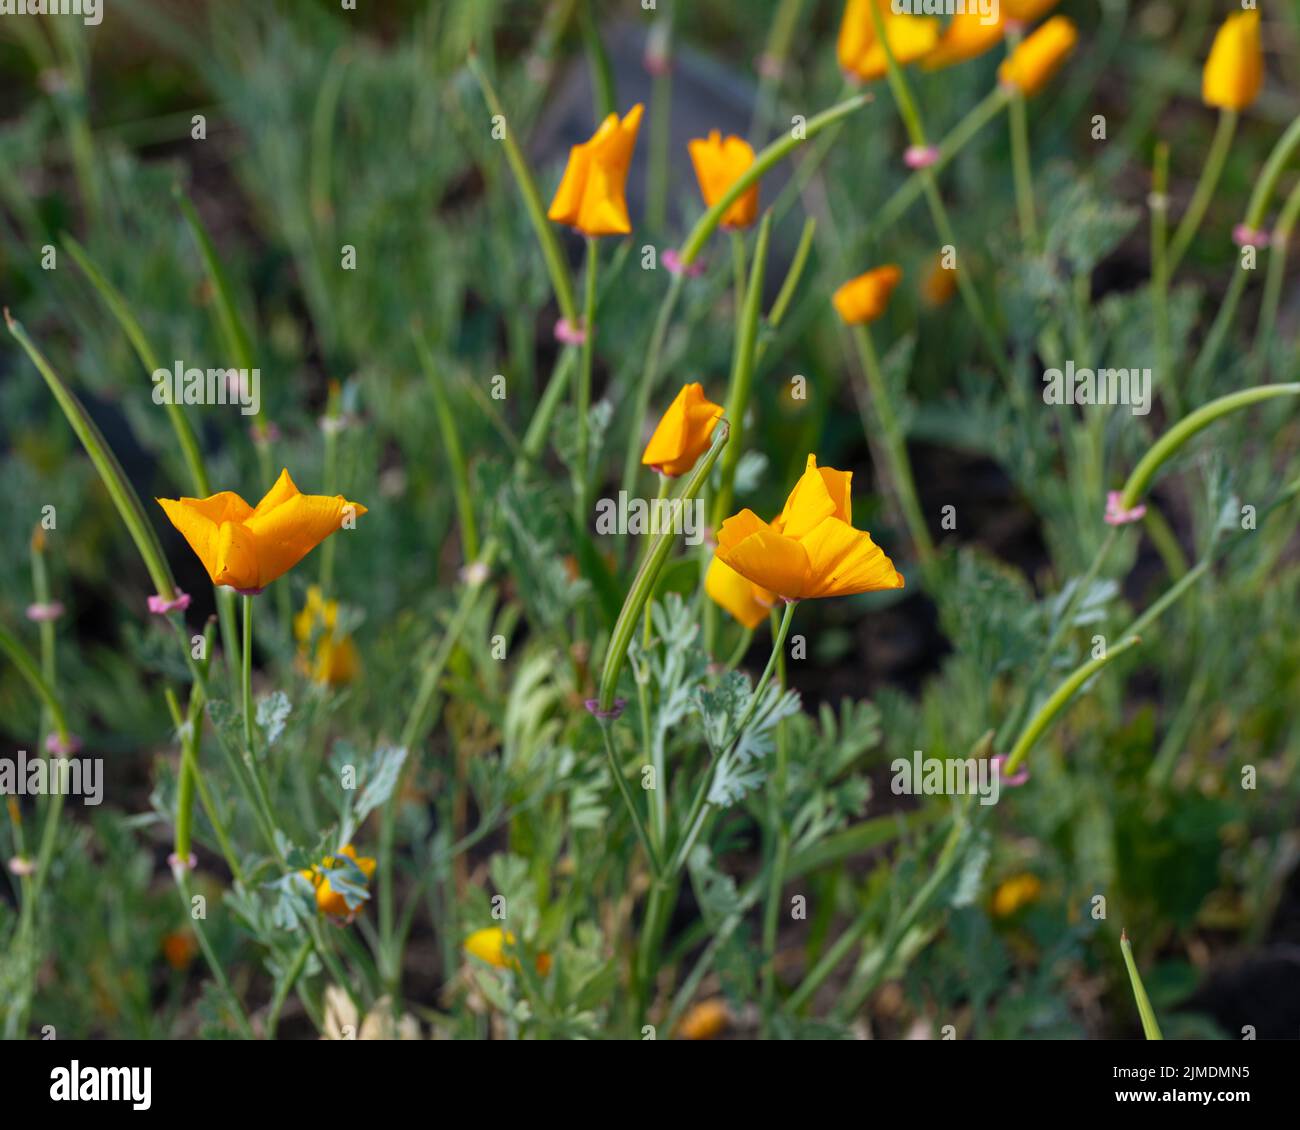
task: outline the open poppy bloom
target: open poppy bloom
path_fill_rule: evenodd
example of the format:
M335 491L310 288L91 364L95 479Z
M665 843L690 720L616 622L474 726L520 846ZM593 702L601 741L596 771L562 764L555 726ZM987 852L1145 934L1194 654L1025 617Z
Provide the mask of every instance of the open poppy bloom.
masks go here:
M669 477L677 477L689 472L709 445L713 430L724 414L724 409L706 398L700 383L694 382L683 386L659 422L643 454L642 463Z
M976 10L968 10L954 15L944 31L936 47L924 57L923 66L926 70L936 70L976 58L988 52L1002 40L1005 32L1004 18L1000 13L989 23Z
M367 511L365 507L340 496L302 495L284 468L277 482L253 508L237 494L226 490L206 498L156 499L201 561L214 584L230 586L246 594L256 593L292 568L328 536Z
M506 952L508 948L513 948L515 944L515 935L498 927L487 927L474 932L463 943L466 952L493 966L501 968L518 968L517 960ZM542 953L537 956L535 966L538 972L544 975L549 971L551 963L550 955Z
M747 629L754 629L768 617L772 604L767 594L716 556L711 561L705 577L705 588L707 595Z
M875 544L867 532L853 529L851 518L851 473L817 466L815 455L809 455L805 472L789 496L781 514L769 525L748 509L726 520L718 532L717 558L763 590L788 601L850 595L862 592L903 588L905 582L889 557Z
M999 68L998 79L1002 86L1017 89L1027 97L1038 93L1052 78L1076 45L1078 34L1075 24L1064 16L1056 16L1044 24L1018 46Z
M888 70L888 62L883 47L877 38L870 4L875 3L880 10L884 25L887 41L896 63L902 66L921 58L934 49L939 39L939 22L933 18L894 14L890 0L847 0L837 43L837 59L842 70L864 81L870 81L884 77Z
M755 155L752 146L742 138L732 135L722 138L720 131L713 130L706 139L693 139L688 144L688 150L705 204L711 208L753 163ZM740 196L726 211L721 222L725 228L742 228L751 226L757 218L759 199L759 186L756 182Z
M333 857L326 857L320 865L299 873L314 886L318 910L322 913L341 918L348 918L359 909L362 902L350 907L344 894L331 886L329 875L334 872L342 872L346 865L342 865ZM372 877L376 869L376 860L369 857L359 857L354 845L349 844L340 849L340 855L345 856L355 864L367 881Z
M598 236L630 233L631 227L625 196L625 185L637 138L643 107L638 102L621 120L616 112L609 114L589 141L572 147L564 174L548 212L548 219L571 226L589 236Z
M1203 70L1202 83L1202 98L1206 105L1237 111L1248 108L1257 98L1263 83L1263 60L1260 36L1260 13L1256 8L1230 14L1218 30Z
M902 270L895 265L889 264L869 271L841 285L833 294L832 301L842 320L849 325L864 324L877 320L885 313L891 294L902 278Z

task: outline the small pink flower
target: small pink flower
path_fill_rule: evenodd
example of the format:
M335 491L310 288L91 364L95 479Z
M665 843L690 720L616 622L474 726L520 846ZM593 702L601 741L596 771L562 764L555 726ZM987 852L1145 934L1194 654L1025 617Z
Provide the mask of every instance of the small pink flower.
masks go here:
M1234 242L1240 247L1251 246L1259 248L1266 248L1270 242L1270 235L1265 231L1254 229L1243 223L1234 226L1233 235Z
M626 705L626 700L621 698L615 698L610 711L601 711L599 700L594 698L585 701L584 706L595 718L602 720L614 720L620 717Z
M911 146L904 153L904 163L909 169L918 170L928 168L937 163L940 157L940 151L936 146L928 145L926 146Z
M278 441L281 435L280 429L274 422L266 423L258 421L250 426L250 435L255 443L264 444Z
M704 264L700 261L695 261L689 264L684 263L679 252L674 249L668 249L663 252L662 259L663 265L670 273L675 275L684 274L688 277L698 277L704 272Z
M774 81L781 78L784 68L781 59L768 53L762 53L757 57L756 68L760 77Z
M82 747L82 740L77 736L72 734L68 735L66 742L61 739L57 732L52 732L46 736L45 745L48 754L62 756L70 756L76 754Z
M1003 769L1008 759L1006 755L999 754L992 758L992 762L996 769L1002 784L1008 787L1020 787L1029 780L1030 773L1025 767L1008 777L1002 778Z
M584 344L587 339L586 327L572 325L567 319L561 318L555 325L555 336L557 340L566 345L577 346Z
M1146 512L1146 504L1139 504L1131 509L1124 509L1121 502L1123 494L1119 491L1112 491L1108 493L1104 520L1108 525L1119 526L1139 521L1143 518Z
M260 588L246 589L233 589L238 595L248 597L260 595L264 591L264 587Z
M670 56L661 49L657 48L645 51L643 58L643 64L647 73L655 77L663 76L669 74L672 69L672 61Z
M21 877L28 877L36 873L37 867L35 861L29 858L21 856L16 856L8 861L8 869L13 875Z
M192 852L185 861L181 859L177 853L174 852L168 855L168 863L173 873L191 871L197 867L197 861L196 857Z
M33 603L26 608L26 617L32 622L47 622L56 620L64 614L65 608L61 602L55 601L46 603Z
M150 613L158 615L165 615L173 611L184 611L189 607L191 600L190 595L177 588L175 597L170 601L156 594L151 594L148 598L148 609Z

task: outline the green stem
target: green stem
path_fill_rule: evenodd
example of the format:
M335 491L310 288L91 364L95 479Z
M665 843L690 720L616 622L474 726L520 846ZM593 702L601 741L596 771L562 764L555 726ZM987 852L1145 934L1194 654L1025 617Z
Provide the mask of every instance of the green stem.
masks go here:
M658 876L659 870L659 860L645 822L636 803L625 775L618 762L611 735L611 719L602 718L598 720L608 767L632 822L638 839L650 863L652 872Z
M856 325L853 335L868 383L873 407L882 431L895 492L919 559L924 568L933 558L934 548L917 495L914 478L904 439L895 414L887 385L869 329L866 325Z
M589 423L594 356L595 318L597 291L598 253L598 239L589 235L586 239L586 262L581 355L575 401L577 436L576 466L574 470L574 483L575 505L574 518L575 530L579 537L588 527L588 504L591 470L589 464Z
M732 369L725 414L733 429L733 441L722 458L718 490L714 501L713 526L717 529L728 514L733 498L735 474L743 447L745 415L748 409L754 373L762 297L772 218L771 213L766 212L760 225L749 279L745 287L744 301L737 326Z
M1235 110L1222 108L1211 145L1207 153L1204 166L1191 200L1170 244L1168 259L1168 274L1172 277L1200 227L1222 173L1238 123L1238 116Z
M622 489L630 495L635 491L637 474L639 470L646 416L651 395L658 382L664 344L669 326L684 284L684 273L676 273L671 276L668 288L660 305L652 332L641 377L636 389L629 445L625 459L622 483Z
M599 687L598 710L606 715L613 709L618 680L633 635L644 608L652 593L660 571L674 543L675 537L670 527L660 531L650 550L646 555L630 588L614 627L607 649ZM698 462L692 475L675 499L676 505L683 505L698 495L719 455L728 442L729 424L726 418L719 420L714 430L710 448Z
M1022 242L1031 247L1037 244L1037 225L1028 131L1027 101L1022 90L1016 88L1012 94L1010 105L1011 136L1016 200L1018 217ZM1022 34L1019 29L1009 29L1006 38L1008 56L1018 48L1022 40Z
M201 919L194 917L192 910L192 899L185 866L173 867L173 873L185 912L189 919L211 973L228 1005L237 1028L244 1039L251 1040L255 1038L252 1028L242 1007L230 984L223 967L208 937Z
M1065 679L1034 716L1019 737L1003 767L1003 777L1011 777L1038 739L1048 728L1078 690L1097 672L1140 642L1140 637L1132 636L1113 647L1107 648L1103 654L1080 665Z
M534 179L523 155L508 126L503 133L502 140L507 160L524 201L527 213L542 252L561 314L572 326L577 320L577 307L565 259L552 226L549 221ZM495 90L487 77L476 54L472 52L467 61L468 68L476 80L492 115L505 122L505 115Z
M729 754L752 720L784 646L797 602L787 603L767 664L752 692L750 699L733 735L724 743L720 752L710 757L683 829L683 837L665 875L669 877L675 876L685 864L711 808L708 795L715 768Z
M1121 931L1121 949L1142 1023L1144 1034L1147 1040L1163 1040L1162 1034L1132 954L1131 945L1125 931Z

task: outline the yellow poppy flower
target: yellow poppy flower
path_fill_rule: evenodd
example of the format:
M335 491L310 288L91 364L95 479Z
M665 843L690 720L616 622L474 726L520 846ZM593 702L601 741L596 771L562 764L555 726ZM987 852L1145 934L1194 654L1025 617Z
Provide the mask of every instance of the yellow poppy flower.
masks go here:
M927 304L933 307L943 306L952 298L957 286L957 269L945 267L945 256L941 251L934 259L921 288L922 295Z
M788 600L841 596L886 589L901 589L905 583L888 556L874 543L868 533L851 527L851 472L817 467L815 455L809 455L805 472L792 491L780 516L768 525L747 508L724 522L718 533L717 558L762 589Z
M691 470L699 457L709 446L710 438L718 420L722 418L724 409L706 399L700 382L685 384L659 422L643 454L642 463L669 477L681 476Z
M722 138L720 131L713 130L706 139L693 139L688 144L688 150L705 204L711 208L753 163L755 155L752 146L742 138L732 135ZM752 225L757 217L759 201L759 186L756 182L734 202L723 215L722 226L730 228L743 228Z
M832 301L842 320L851 325L869 323L884 315L892 292L902 278L902 270L895 265L889 264L869 271L841 285L833 294Z
M871 9L872 0L847 0L841 23L837 46L837 56L841 69L865 81L875 80L885 76L889 67L882 45L877 40ZM896 62L901 66L917 60L932 51L939 40L939 21L933 18L894 14L889 0L874 0L882 15L887 41Z
M1260 15L1258 10L1247 10L1230 14L1218 30L1203 70L1202 95L1205 105L1237 111L1247 108L1256 100L1263 83L1263 59L1260 35Z
M1018 88L1025 96L1032 96L1042 89L1053 76L1073 50L1077 42L1077 29L1073 22L1062 16L1056 16L1044 24L1020 44L999 68L998 79L1003 86Z
M564 174L548 212L548 219L571 226L589 236L628 234L631 230L625 197L625 185L637 138L643 107L638 102L621 120L616 112L608 115L589 141L572 147Z
M299 644L299 664L317 682L338 685L351 681L356 675L359 666L356 648L350 636L336 634L339 605L337 600L324 600L319 585L313 585L308 589L305 607L294 617L294 631Z
M1001 14L1005 19L1026 23L1034 22L1048 11L1058 4L1060 0L1001 0L1000 4Z
M508 955L506 951L513 948L516 942L514 934L499 927L488 927L474 932L463 942L463 947L467 953L495 967L518 969L517 959L512 955ZM537 956L535 966L538 972L543 975L549 972L552 958L544 953Z
M767 619L772 605L771 600L764 600L762 590L757 590L754 584L715 556L711 561L706 574L705 587L707 595L745 627L752 630Z
M337 860L333 857L326 857L320 865L299 872L314 886L318 911L332 916L344 918L352 916L360 907L350 908L342 893L332 888L328 875L330 871L336 868ZM359 857L354 846L349 844L340 849L340 854L352 860L369 881L376 869L376 860L369 857Z
M329 535L342 527L344 521L367 513L366 507L342 498L301 494L286 469L256 507L250 507L241 496L227 490L206 498L156 499L173 525L179 530L203 564L214 584L226 585L247 593L257 592L288 571Z
M721 998L712 998L693 1005L683 1017L675 1034L686 1040L702 1040L713 1039L724 1032L732 1020L725 1000Z
M927 70L936 70L979 57L989 51L1001 41L1005 32L1004 18L1000 13L989 23L976 10L954 15L944 31L935 48L923 59L923 67Z
M1042 884L1036 875L1025 873L1008 878L1000 884L994 893L992 908L994 915L1001 918L1010 917L1023 907L1037 900L1041 892Z

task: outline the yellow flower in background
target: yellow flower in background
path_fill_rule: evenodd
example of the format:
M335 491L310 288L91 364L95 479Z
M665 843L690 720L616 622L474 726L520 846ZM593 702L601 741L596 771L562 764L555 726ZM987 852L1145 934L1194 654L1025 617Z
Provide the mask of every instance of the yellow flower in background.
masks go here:
M339 496L302 495L285 469L256 507L250 507L241 496L227 490L206 498L156 499L173 525L179 530L203 564L214 584L229 586L246 593L256 593L288 571L329 535L342 527L345 521L367 513L366 507Z
M1010 877L996 888L993 898L992 908L994 916L1002 918L1010 917L1023 907L1038 900L1043 886L1038 877L1030 873L1025 873Z
M715 556L711 561L706 574L705 587L707 595L746 628L753 629L767 619L772 605L770 600L765 600L754 584Z
M927 304L933 307L943 306L951 299L957 288L957 267L949 268L945 266L945 254L941 251L935 257L921 287L922 297Z
M1247 10L1230 14L1218 30L1203 70L1202 83L1202 97L1206 105L1236 111L1248 108L1256 99L1262 87L1264 70L1260 34L1260 15L1258 10Z
M467 953L495 967L518 969L518 963L515 957L506 953L507 949L512 949L516 943L515 935L499 927L487 927L474 932L466 938L463 947ZM537 971L544 975L549 971L551 964L550 955L542 953L537 956L535 964Z
M1003 39L1005 28L1003 16L999 13L991 22L987 22L975 10L953 15L934 49L924 57L923 66L925 70L935 70L973 59L987 53Z
M850 595L861 592L903 588L904 582L888 556L874 543L868 533L851 527L851 473L817 466L815 455L809 455L805 472L792 491L780 516L769 525L747 508L724 522L718 533L717 558L765 591L790 600L797 600Z
M299 872L314 886L318 911L332 916L344 918L350 917L359 907L350 909L343 894L332 887L329 876L330 871L338 869L338 860L334 857L326 857L320 865ZM358 867L368 882L376 870L376 860L369 857L359 857L354 846L348 843L340 851L340 855L348 857Z
M681 476L691 470L699 457L709 446L711 435L725 409L706 399L701 383L695 382L684 385L659 422L643 454L642 463L669 477Z
M356 675L359 665L356 648L350 636L337 634L336 630L339 607L338 600L324 600L319 585L311 585L308 590L305 606L294 618L294 632L299 644L299 664L317 682L339 685L351 681Z
M712 998L692 1005L679 1024L676 1034L685 1040L706 1040L715 1038L723 1033L731 1022L730 1012L724 998Z
M1004 19L1027 23L1035 21L1058 4L1060 0L1000 0L1000 10Z
M637 138L643 107L638 102L621 120L616 112L608 115L589 141L572 147L564 174L548 212L548 219L571 226L589 236L628 234L631 230L625 195L625 185Z
M877 40L871 8L872 0L847 0L837 43L837 56L841 69L865 81L875 80L885 76L888 69L887 59L882 45ZM895 15L888 0L874 0L883 18L887 41L896 62L902 66L921 58L933 50L939 39L939 23L937 19L907 15Z
M902 277L902 270L895 265L889 264L869 271L841 285L833 294L832 301L841 318L849 325L870 323L881 317L887 308L890 296Z
M1078 36L1076 25L1066 17L1056 16L1044 24L1020 44L999 68L998 79L1003 86L1017 88L1026 96L1032 96L1041 90L1054 75L1076 46Z
M712 130L707 139L693 139L688 144L688 150L705 204L711 208L753 163L755 156L752 146L742 138L730 134L724 139L719 130ZM752 225L757 218L759 201L759 186L756 182L727 209L722 218L722 226L730 228L743 228Z

